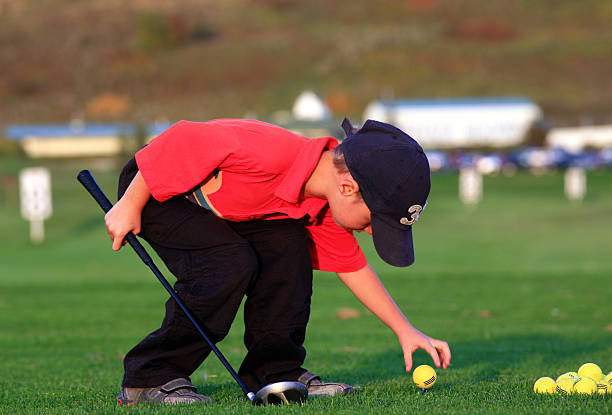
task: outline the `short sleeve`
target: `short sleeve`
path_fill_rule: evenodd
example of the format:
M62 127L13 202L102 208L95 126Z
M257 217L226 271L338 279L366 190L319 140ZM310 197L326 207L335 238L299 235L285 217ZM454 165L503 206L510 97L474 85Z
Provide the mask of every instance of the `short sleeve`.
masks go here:
M213 122L201 123L185 121L180 121L157 137L147 146L137 152L136 159L138 167L153 197L159 201L164 201L176 195L187 192L200 183L218 167L222 167L225 160L238 148L237 141L231 129L227 128L221 122Z

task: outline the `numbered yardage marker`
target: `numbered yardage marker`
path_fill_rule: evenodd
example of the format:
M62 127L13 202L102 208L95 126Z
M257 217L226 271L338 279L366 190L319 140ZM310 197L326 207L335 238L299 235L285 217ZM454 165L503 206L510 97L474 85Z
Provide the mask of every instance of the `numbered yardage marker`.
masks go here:
M469 205L475 205L482 199L483 187L483 182L482 175L474 168L462 168L459 173L459 195L464 204Z
M23 169L20 173L19 178L21 209L21 214L25 219L30 221L30 238L33 243L41 243L44 239L44 220L50 217L52 213L51 184L51 179L49 170L41 167Z
M587 183L586 174L584 169L579 167L571 167L567 169L565 174L564 183L565 193L567 198L572 201L582 201L586 194L587 187Z

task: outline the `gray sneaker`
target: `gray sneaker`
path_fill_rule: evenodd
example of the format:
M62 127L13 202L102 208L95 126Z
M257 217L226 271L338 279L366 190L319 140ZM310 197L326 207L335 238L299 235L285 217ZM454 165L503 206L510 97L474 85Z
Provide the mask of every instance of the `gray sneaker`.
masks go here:
M196 387L186 378L179 378L170 381L163 385L158 387L148 388L121 388L117 399L120 404L125 405L137 405L143 403L182 404L188 404L200 402L209 403L213 400L206 396L196 393Z
M319 376L307 371L306 371L296 380L307 386L308 390L308 397L316 397L340 395L348 395L354 393L354 388L347 384L335 382L322 382Z

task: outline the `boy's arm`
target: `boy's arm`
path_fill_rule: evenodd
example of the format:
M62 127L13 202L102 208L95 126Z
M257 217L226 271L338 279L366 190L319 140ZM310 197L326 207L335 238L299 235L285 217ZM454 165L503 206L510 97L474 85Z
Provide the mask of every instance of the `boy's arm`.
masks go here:
M124 243L124 238L130 231L137 235L140 231L141 223L141 213L151 194L139 171L135 176L122 197L105 216L105 221L108 233L113 243L111 248L116 251L120 249Z
M429 337L413 327L395 303L372 268L368 265L359 271L346 273L337 273L340 278L360 301L382 321L395 332L403 350L405 363L407 372L412 369L412 353L420 348L425 350L432 358L436 367L442 366L445 370L450 363L451 357L450 348L446 342Z

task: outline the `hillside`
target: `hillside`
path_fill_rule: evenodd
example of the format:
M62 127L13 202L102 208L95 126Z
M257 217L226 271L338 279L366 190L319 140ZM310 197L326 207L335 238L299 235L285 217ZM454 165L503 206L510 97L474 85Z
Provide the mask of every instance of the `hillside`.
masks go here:
M367 102L382 97L410 98L472 96L526 96L541 104L548 118L560 124L612 121L612 2L593 0L535 1L421 0L338 0L334 1L258 0L121 1L117 0L1 0L0 5L0 125L31 122L66 122L73 117L83 117L88 121L206 119L213 117L255 115L263 118L275 111L288 108L303 89L311 88L325 98L336 115L350 115L359 120Z

